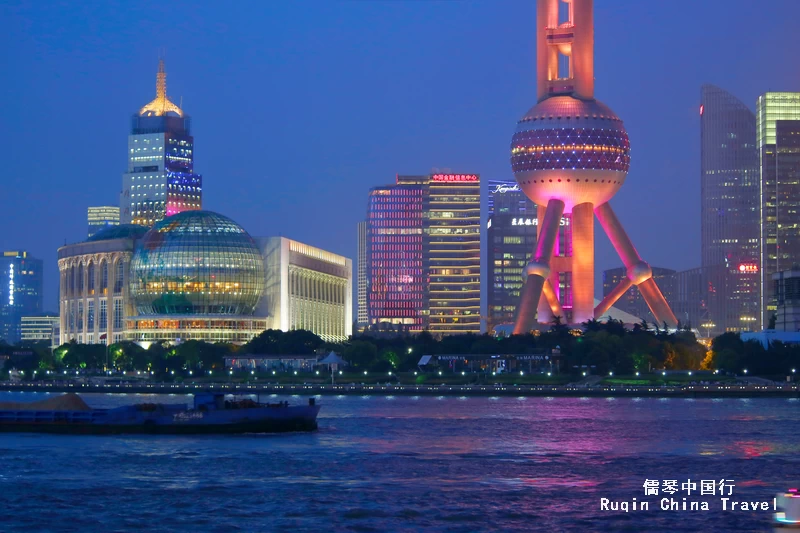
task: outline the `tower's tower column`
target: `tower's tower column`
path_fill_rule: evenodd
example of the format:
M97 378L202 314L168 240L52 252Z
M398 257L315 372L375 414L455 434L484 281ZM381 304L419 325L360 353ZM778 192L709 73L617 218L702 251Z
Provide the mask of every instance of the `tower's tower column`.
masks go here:
M537 5L537 97L539 101L549 96L550 81L558 78L558 49L554 46L550 45L548 41L548 28L555 28L558 24L559 0L540 0Z
M571 94L578 99L589 100L594 98L594 76L593 53L594 36L593 27L593 0L540 0L537 5L537 95L539 101L556 94ZM569 73L562 73L564 83L555 82L559 79L559 52L569 59ZM569 5L569 19L559 24L559 9L561 2Z
M594 99L594 72L593 55L594 35L593 12L593 0L568 0L571 4L571 20L574 24L574 34L570 61L574 86L574 97L582 99Z
M574 207L572 213L572 257L571 261L572 283L572 323L579 324L594 317L594 218L593 205L589 203L584 203Z

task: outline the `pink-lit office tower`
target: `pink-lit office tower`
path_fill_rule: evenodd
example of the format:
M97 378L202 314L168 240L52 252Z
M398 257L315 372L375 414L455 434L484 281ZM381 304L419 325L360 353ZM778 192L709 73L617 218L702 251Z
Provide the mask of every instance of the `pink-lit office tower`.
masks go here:
M555 315L569 318L569 322L577 324L592 318L600 318L633 285L637 285L654 316L659 322L675 327L677 320L652 277L652 269L639 255L608 202L625 182L630 160L630 143L622 122L607 106L594 99L593 24L593 0L537 0L537 60L538 102L519 122L512 140L511 161L516 180L527 196L538 205L538 241L531 260L523 272L524 284L513 333L527 333L537 322L549 323ZM594 219L595 215L627 268L627 276L598 306L594 307ZM564 214L569 214L569 232L560 231Z

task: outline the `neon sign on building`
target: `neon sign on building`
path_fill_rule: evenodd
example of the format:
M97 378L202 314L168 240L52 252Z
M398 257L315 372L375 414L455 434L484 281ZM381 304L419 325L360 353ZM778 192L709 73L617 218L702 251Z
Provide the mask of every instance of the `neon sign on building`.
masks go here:
M746 274L754 273L758 273L759 269L757 264L747 263L743 263L738 265L738 272Z
M473 174L435 174L430 177L433 182L478 182L479 180L478 176Z
M511 226L538 226L538 218L522 217L517 218L513 218ZM565 226L569 225L569 219L563 216L560 221L560 226Z
M521 190L518 184L510 185L497 184L495 189L491 192L494 194L502 194L510 192L517 192Z

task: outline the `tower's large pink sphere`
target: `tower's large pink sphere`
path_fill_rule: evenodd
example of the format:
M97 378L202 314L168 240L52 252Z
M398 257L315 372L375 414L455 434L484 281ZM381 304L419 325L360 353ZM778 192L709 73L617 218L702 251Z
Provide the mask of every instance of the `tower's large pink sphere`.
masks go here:
M511 145L511 163L515 177L521 188L530 199L540 205L546 205L550 199L559 199L565 203L565 212L570 212L575 205L589 202L596 206L608 201L623 185L630 163L630 143L622 122L607 106L596 100L583 101L569 96L555 96L542 101L531 109L518 123Z

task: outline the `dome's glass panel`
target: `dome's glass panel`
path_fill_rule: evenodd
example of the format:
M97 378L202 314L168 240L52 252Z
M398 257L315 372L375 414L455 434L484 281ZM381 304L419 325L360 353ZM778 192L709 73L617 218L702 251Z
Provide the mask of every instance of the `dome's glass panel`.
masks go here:
M141 240L131 263L131 294L139 315L252 315L264 288L264 268L261 254L253 239L243 228L227 217L207 211L186 211L164 219L156 224Z

